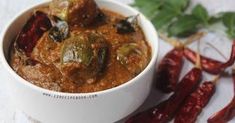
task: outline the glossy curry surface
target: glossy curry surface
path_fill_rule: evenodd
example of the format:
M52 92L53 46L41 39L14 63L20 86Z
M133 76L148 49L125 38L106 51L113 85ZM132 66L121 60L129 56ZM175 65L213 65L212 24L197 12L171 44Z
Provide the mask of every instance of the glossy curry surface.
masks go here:
M12 45L10 59L10 63L13 69L22 77L33 84L46 89L62 92L77 93L95 92L115 87L124 83L130 80L139 74L146 67L150 60L151 56L151 49L146 41L143 33L136 21L137 16L129 17L125 17L116 13L104 9L100 9L93 0L70 0L64 1L58 0L54 0L49 6L37 9L24 26ZM64 9L56 9L61 7Z

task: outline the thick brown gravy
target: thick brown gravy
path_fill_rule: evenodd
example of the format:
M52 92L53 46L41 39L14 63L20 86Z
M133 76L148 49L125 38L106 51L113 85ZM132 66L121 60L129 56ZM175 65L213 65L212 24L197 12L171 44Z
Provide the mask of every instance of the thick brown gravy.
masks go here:
M77 93L83 93L100 91L118 86L130 80L139 74L146 67L150 60L151 56L151 49L146 41L143 33L139 26L135 26L135 31L127 34L118 34L115 26L120 20L125 19L125 17L116 13L107 10L101 9L105 16L103 22L89 27L71 26L70 24L70 34L68 38L60 42L56 42L51 40L48 35L48 31L44 33L42 37L39 39L30 56L25 53L17 47L17 43L14 43L11 53L11 58L10 63L13 69L22 77L33 84L46 89L62 92ZM82 45L91 47L85 50L77 53L85 53L85 55L77 54L78 57L84 57L84 62L78 61L82 59L71 60L67 60L72 56L68 55L75 52L68 51L75 45ZM102 54L104 50L93 50L90 53L90 49L95 49L94 47L102 45L108 48L106 55L105 68L102 68L102 73L101 71L99 59L102 58ZM87 41L94 38L96 43L88 44L87 46ZM82 43L77 43L72 40L83 40ZM96 57L99 61L96 62ZM62 57L66 55L68 57ZM98 41L103 40L105 41Z

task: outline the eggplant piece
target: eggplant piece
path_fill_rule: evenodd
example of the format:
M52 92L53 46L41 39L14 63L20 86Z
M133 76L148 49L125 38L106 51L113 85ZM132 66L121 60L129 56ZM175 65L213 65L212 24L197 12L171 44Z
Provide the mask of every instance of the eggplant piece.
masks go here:
M70 5L70 4L69 0L52 0L52 1L49 6L50 9L50 13L53 15L58 17L63 20L67 21L68 19L68 13Z
M75 83L79 84L86 83L94 83L100 75L102 75L107 65L108 53L109 49L108 48L108 44L102 35L94 33L88 33L72 34L70 38L65 40L61 55L61 70L62 74L71 80Z
M49 34L50 39L51 39L56 42L60 42L65 39L69 36L69 26L67 22L62 20L59 18L55 16L53 16L53 18L54 26L50 29Z
M52 26L52 25L49 18L48 18L47 14L44 13L39 11L36 11L30 18L26 23L19 34L18 35L16 39L17 46L25 52L27 56L31 56L30 55L33 50L33 49L37 43L37 42L45 32L49 30Z
M135 32L135 28L137 25L137 19L138 15L134 16L130 16L126 18L119 21L116 25L117 33L120 34L126 34L130 33Z
M65 43L63 47L62 54L62 60L61 58L62 63L75 62L81 63L87 66L90 64L93 56L92 48L91 47L91 43L87 40L86 40L84 36L80 35L76 36L74 36L69 39L65 41Z
M65 20L68 21L69 24L73 26L73 25L77 25L82 27L91 25L94 21L95 23L96 18L100 15L101 11L97 5L94 0L53 0L50 6L51 13L56 16L60 17L60 18Z
M143 41L141 41L137 43L127 43L122 45L116 50L117 60L123 67L127 69L129 73L130 73L134 76L138 75L141 71L142 70L147 66L148 62L148 50L147 50Z
M69 79L73 82L79 85L83 84L84 83L91 83L95 82L96 78L96 74L93 70L92 72L93 66L91 63L92 63L94 56L91 45L91 42L88 41L86 36L82 34L74 35L72 33L71 37L65 40L64 43L62 50L61 57L61 71L62 75Z
M128 63L128 59L129 55L133 54L131 53L136 53L140 55L141 55L141 51L137 49L139 48L138 47L136 43L127 43L129 44L125 44L121 46L117 49L117 59L120 63L124 65Z
M107 62L109 54L109 45L106 41L102 35L94 32L88 34L88 39L91 43L92 42L93 49L96 57L97 57L97 61L98 65L97 68L97 72L102 74L104 71L107 65Z
M70 0L71 4L68 15L68 20L71 25L78 25L83 27L84 26L88 26L92 24L96 19L96 18L99 14L101 12L99 8L95 2L94 0Z
M102 47L98 49L98 55L97 53L98 57L97 55L98 59L98 71L99 73L103 73L107 65L108 50L108 49L107 45L106 47Z

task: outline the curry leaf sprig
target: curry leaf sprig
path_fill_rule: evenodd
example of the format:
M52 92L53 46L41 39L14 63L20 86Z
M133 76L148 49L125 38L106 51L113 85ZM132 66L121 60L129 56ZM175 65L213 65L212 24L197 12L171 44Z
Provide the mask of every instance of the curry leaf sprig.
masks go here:
M209 15L207 10L200 4L196 5L191 11L186 13L188 9L190 4L190 0L147 0L149 1L143 0L135 0L134 6L136 7L148 17L153 23L158 30L163 32L168 33L169 36L173 36L182 37L187 36L203 28L206 28L214 23L223 22L223 23L227 29L227 33L230 38L235 38L235 12L230 12L220 13L217 15L211 16Z
M235 37L235 12L226 12L228 13L224 13L223 18L223 22L226 27L227 27L227 33L230 37L234 39Z
M155 27L159 29L167 27L169 23L171 23L173 19L183 14L189 3L189 1L187 0L151 0L145 1L147 0L136 0L134 6L136 7L148 17L154 23Z
M209 16L207 11L202 5L198 4L198 5L194 7L191 13L192 14L184 14L184 13L179 17L169 26L167 31L168 31L169 36L185 36L190 35L190 34L195 32L202 27L204 27L208 26L211 18Z

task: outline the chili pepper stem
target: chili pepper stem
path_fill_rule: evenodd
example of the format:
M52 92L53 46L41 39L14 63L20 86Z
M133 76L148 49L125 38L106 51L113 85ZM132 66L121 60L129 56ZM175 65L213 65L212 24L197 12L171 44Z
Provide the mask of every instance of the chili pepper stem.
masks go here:
M196 34L192 35L188 38L187 39L184 43L181 43L179 39L175 39L167 37L165 34L161 33L159 33L160 38L161 38L168 43L177 48L182 48L194 42L194 41L198 41L200 39L206 34L208 33L205 32L197 32Z
M201 63L200 50L200 39L197 46L197 52L198 50L197 55L197 57L195 67L201 69Z
M234 73L235 75L235 65L233 65L232 68L232 73Z
M222 52L213 45L211 43L207 42L205 43L208 45L221 55L225 60L228 60Z
M127 18L127 20L131 23L136 26L137 24L138 26L137 22L138 24L138 17L141 15L139 14L135 15L134 15Z
M219 75L215 76L213 80L212 81L215 86L217 84L219 79L220 79L221 75L220 73Z
M199 40L207 34L206 32L198 32L194 34L189 37L183 44L185 46L186 46L194 42L194 41L198 41Z
M159 33L160 38L173 46L177 48L183 48L184 46L184 44L179 41L179 40L167 37L167 36L162 33Z

